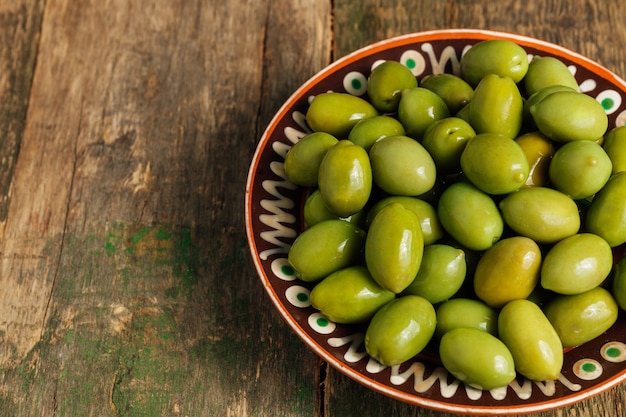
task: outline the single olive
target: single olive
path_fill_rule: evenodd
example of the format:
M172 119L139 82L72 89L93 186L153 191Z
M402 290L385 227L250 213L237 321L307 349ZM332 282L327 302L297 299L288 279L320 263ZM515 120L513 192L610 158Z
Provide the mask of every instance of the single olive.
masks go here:
M516 378L515 364L511 353L504 343L490 333L473 328L456 328L444 334L441 339L439 346L439 354L443 365L451 374L464 383L477 389L488 390L505 387Z
M306 120L310 128L314 131L321 131L332 135L339 139L346 139L354 125L360 120L378 115L378 111L365 99L347 93L331 92L317 94L313 99L306 113Z
M468 141L476 135L476 133L469 123L462 119L457 117L449 117L433 122L427 129L424 134L421 143L431 155L435 163L438 172L449 174L450 173L457 173L461 171L460 158L462 153Z
M530 131L538 129L531 114L530 109L532 106L540 101L544 98L553 93L558 91L562 91L577 92L579 89L573 89L570 87L562 85L552 85L538 90L528 97L524 103L523 110L523 123L524 127Z
M347 140L342 140L327 151L320 165L319 172L318 185L323 199L330 210L342 217L349 216L362 210L369 200L372 187L372 170L367 151Z
M417 216L423 236L424 245L429 245L435 243L444 236L444 231L438 219L437 211L433 205L417 197L405 196L389 196L377 201L371 208L367 214L366 221L367 225L371 224L374 218L383 207L393 203L399 203L412 212Z
M432 91L442 98L446 104L451 114L455 114L470 101L474 93L473 88L464 80L460 77L456 75L448 73L440 73L438 74L432 74L425 77L421 80L420 86Z
M473 250L486 250L502 237L504 225L502 217L493 199L473 185L466 182L456 182L447 187L441 195L437 209L439 220L444 229L458 242L466 248Z
M626 242L626 171L613 175L602 189L595 195L587 212L585 224L588 231L596 234L605 239L611 247L616 247Z
M285 174L290 181L297 185L304 186L316 186L318 181L319 167L323 158L328 150L335 145L338 141L335 137L324 132L313 132L305 136L293 146L286 155L284 164Z
M498 319L498 337L509 349L514 360L516 371L527 378L537 381L555 380L559 377L563 364L563 347L557 332L539 306L532 302L524 299L520 299L509 302L501 309Z
M500 201L499 206L505 223L518 234L529 237L539 243L554 243L566 237L576 234L580 228L581 221L577 205L570 197L559 191L548 187L533 187L529 188L523 188L506 196Z
M558 142L566 142L576 140L587 140L594 141L600 138L606 133L608 125L608 117L603 107L596 99L581 92L569 91L557 91L548 95L536 103L530 106L529 111L538 129L549 138Z
M579 346L599 336L609 329L617 320L619 308L610 292L600 286L583 293L572 295L558 295L545 307L544 312L558 334L564 348Z
M612 293L618 305L622 310L626 310L626 256L617 262L613 274Z
M614 174L619 172L626 171L626 126L619 126L610 130L605 136L602 146L612 162L612 173Z
M474 87L488 74L496 74L500 76L506 76L512 79L516 83L520 82L524 77L528 70L528 56L524 49L519 45L512 41L501 39L490 39L481 41L472 46L462 57L460 63L461 77Z
M416 276L402 294L409 294L418 295L423 297L433 304L437 304L454 296L461 287L465 279L467 268L464 251L458 248L445 244L433 244L424 247L423 255L419 270Z
M556 151L550 163L549 170L549 178L552 186L576 200L590 197L602 189L611 175L612 169L611 160L602 147L593 141L572 141L564 144Z
M366 330L364 342L367 353L382 364L386 366L397 365L411 358L421 352L427 345L433 337L436 325L436 313L431 303L419 296L407 295L395 299L379 309L371 320Z
M405 208L400 203L392 203L382 208L374 218L369 228L365 243L365 261L370 272L379 285L397 294L403 291L415 277L420 267L424 249L423 238L418 218L412 211Z
M453 298L440 304L437 308L437 321L436 334L439 338L449 331L458 328L474 328L497 336L497 331L498 311L480 300L471 298Z
M374 143L381 139L390 136L403 135L407 134L403 126L397 119L387 115L379 115L359 121L352 129L347 139L369 151Z
M548 56L543 57L535 55L529 64L527 72L523 80L526 92L529 96L544 88L556 85L566 86L576 91L579 89L578 84L574 76L565 63L559 59L554 57Z
M547 186L549 182L549 170L551 159L555 152L555 148L552 142L548 139L540 132L536 131L523 134L514 140L522 149L528 161L529 167L529 175L523 187Z
M310 294L310 300L312 305L333 322L340 323L358 323L365 322L371 319L377 310L395 298L395 294L379 286L375 281L365 266L358 265L344 268L332 273L315 285Z
M401 93L405 89L414 88L418 86L418 81L411 71L404 65L396 61L385 61L375 67L368 77L367 92L371 103L377 110L383 113L393 113L397 111Z
M585 292L601 284L610 274L613 264L613 253L608 243L599 236L589 233L579 233L563 239L550 248L545 257L541 269L541 286L556 293L569 295Z
M490 133L501 134L511 139L515 138L521 130L523 122L523 100L520 92L514 81L508 77L489 74L482 79L476 88L472 99L469 103L469 123L477 133Z
M479 260L474 275L474 289L477 297L493 308L500 308L512 300L528 298L538 283L542 259L540 248L532 239L522 236L514 236L500 240L487 250Z
M392 195L416 196L426 193L434 186L436 179L436 166L430 154L419 142L407 136L392 136L384 138L373 145L369 151L369 155L374 183L382 190Z
M405 128L407 135L417 140L421 140L424 133L430 124L436 121L450 116L449 110L442 98L430 90L421 87L417 87L403 90L398 107L398 118Z
M508 194L520 188L525 184L530 172L529 163L523 150L517 142L505 135L491 133L478 134L467 143L461 155L460 162L463 173L475 186L484 192L494 195Z
M303 215L306 226L310 227L322 221L332 219L341 219L352 223L361 228L365 228L366 224L366 217L367 211L363 210L346 217L341 217L328 208L322 197L320 190L316 188L306 199L303 211Z
M366 234L363 230L348 222L342 220L334 219L321 222L303 231L295 240L289 250L288 261L295 270L297 277L304 281L310 282L319 281L335 271L350 266L361 260L363 256Z

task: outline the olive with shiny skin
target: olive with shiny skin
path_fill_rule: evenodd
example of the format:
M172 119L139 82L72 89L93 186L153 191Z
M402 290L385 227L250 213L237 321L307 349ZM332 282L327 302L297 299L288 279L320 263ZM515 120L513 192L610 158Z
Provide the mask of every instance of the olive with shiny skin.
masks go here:
M492 133L481 133L472 138L466 145L461 155L460 162L463 173L476 187L489 194L496 195L508 194L520 188L525 184L530 172L529 163L523 150L517 142L504 135Z
M612 174L615 174L619 172L626 171L626 126L620 126L612 129L606 134L602 146L612 162Z
M452 298L440 304L436 309L437 319L436 336L440 338L445 333L456 328L474 328L491 334L497 336L498 330L497 325L499 312L482 301L474 298Z
M617 262L613 274L613 280L611 286L612 293L618 306L623 310L626 310L626 256Z
M414 88L418 86L418 81L411 71L406 66L399 62L395 61L385 61L375 67L368 77L367 92L371 103L377 110L383 113L393 113L397 111L401 93L404 89Z
M303 211L303 215L306 226L310 227L322 221L332 219L341 219L352 223L359 227L365 228L366 224L366 217L367 211L363 210L346 217L341 217L329 209L323 199L320 190L316 189L306 199Z
M610 275L613 264L613 254L611 248L607 242L599 236L589 233L579 233L563 239L551 247L545 256L541 269L541 286L556 293L569 295L585 292L601 284Z
M398 203L392 203L382 208L374 218L368 230L365 245L365 260L368 268L373 277L379 285L397 294L403 291L417 275L422 259L424 247L423 238L418 218L414 213Z
M461 77L474 87L488 74L494 74L511 78L513 82L517 83L521 81L527 73L529 64L527 52L519 45L512 41L504 39L492 39L481 41L472 46L461 58L460 65Z
M393 203L398 203L402 205L407 209L412 211L417 217L421 227L424 245L429 245L435 243L444 236L444 231L439 221L435 207L426 201L416 197L408 196L389 196L377 201L367 213L366 222L367 226L371 223L378 212L384 207Z
M369 155L374 183L382 190L392 195L417 196L425 193L432 189L435 183L437 174L436 167L431 155L419 142L407 136L393 136L384 138L373 145L369 151Z
M570 197L559 191L548 187L532 187L521 189L505 197L498 203L505 223L518 234L529 237L539 243L554 243L566 237L576 234L580 230L581 220L577 205Z
M460 158L462 153L469 140L476 136L476 133L469 123L462 119L457 117L449 117L434 122L428 127L424 134L421 142L424 147L431 155L439 172L448 174L451 173L457 173L461 171Z
M541 248L531 239L523 236L512 236L496 242L491 248L487 249L479 260L474 273L473 285L477 297L493 308L500 308L509 302L518 299L524 299L528 297L539 283L542 260Z
M330 210L342 217L349 216L362 210L368 202L372 188L372 169L367 152L362 148L347 140L342 140L328 150L319 167L318 185L323 199Z
M361 323L370 320L380 308L395 298L395 294L379 286L375 281L365 266L358 265L341 269L332 273L315 285L310 294L311 305L335 323Z
M602 287L597 287L586 292L573 295L558 295L545 307L544 312L558 334L564 348L579 346L599 336L609 329L617 321L619 308L610 292Z
M424 247L423 255L419 270L416 276L410 284L401 294L409 294L418 295L423 297L433 304L437 304L450 298L456 294L463 284L466 276L467 268L464 250L446 244L433 244Z
M439 353L442 363L447 370L459 380L472 387L483 390L490 390L506 386L514 380L516 376L514 360L509 350L504 343L490 333L473 328L456 328L444 334L440 340Z
M406 133L404 127L397 119L387 115L380 115L361 120L353 127L347 139L362 147L369 152L370 148L379 140L388 136L405 135Z
M469 183L465 182L456 182L447 187L441 195L437 209L439 220L445 230L458 242L466 248L479 251L488 249L502 236L504 225L502 217L494 201L490 196Z
M528 108L538 129L549 138L557 142L565 142L577 140L587 140L594 141L604 136L608 127L608 117L603 107L596 99L581 92L569 91L558 91L550 94Z
M514 140L522 149L528 161L529 167L529 175L523 187L546 186L549 184L549 169L552 157L556 151L553 143L540 132L536 131L523 134Z
M612 168L611 160L602 147L593 141L572 141L564 144L555 151L549 166L549 177L551 186L568 195L575 200L584 199L592 196L602 189L611 176Z
M295 269L297 277L306 282L312 282L319 281L335 271L352 265L362 260L363 256L366 237L366 232L351 223L338 219L323 221L303 231L294 241L288 252L288 262Z
M427 345L433 337L436 325L436 313L434 307L424 298L413 295L406 295L395 299L379 309L371 320L365 332L365 347L368 354L385 366L397 365L411 358L421 352Z
M432 91L421 87L416 87L403 90L398 107L398 118L405 128L407 137L408 136L419 141L430 124L436 121L450 116L450 111L442 98Z
M578 83L573 75L565 63L556 57L548 56L543 57L535 55L529 64L527 72L523 80L526 92L529 96L542 89L556 85L561 85L571 88L576 91L579 89Z
M515 139L521 130L523 122L523 110L524 104L520 91L511 78L494 74L488 74L479 83L469 104L469 123L477 133L490 133L501 134L511 139Z
M425 77L421 81L420 86L434 92L441 97L446 104L451 114L455 114L470 101L474 93L473 87L460 77L456 75L448 73L439 73L437 74L431 74Z
M285 174L290 181L297 185L304 186L316 186L318 182L319 167L327 151L335 145L338 141L334 136L324 132L314 132L306 135L295 144L291 148L286 155L284 164Z
M327 92L316 95L313 99L306 113L306 119L307 123L312 130L325 132L334 136L339 139L346 139L350 131L358 121L378 115L378 112L373 105L364 99L347 93L333 92Z
M595 195L587 212L585 223L587 230L600 236L606 240L611 247L616 247L626 242L626 171L622 171L612 176L602 189Z
M501 310L498 317L498 337L508 348L514 360L516 371L527 378L537 381L555 380L559 377L563 364L563 347L557 332L539 306L532 302L524 299L519 299L507 303Z
M565 91L574 92L579 91L570 87L562 85L554 85L552 86L545 87L535 92L526 99L524 103L523 110L523 123L524 127L530 131L538 129L530 112L530 108L544 98L553 93L559 91Z

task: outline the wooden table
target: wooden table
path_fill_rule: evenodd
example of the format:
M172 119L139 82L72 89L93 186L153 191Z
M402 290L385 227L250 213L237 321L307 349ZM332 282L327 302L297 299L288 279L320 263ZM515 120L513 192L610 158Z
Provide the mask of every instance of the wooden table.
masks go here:
M366 44L399 34L439 28L484 28L514 32L555 42L588 56L626 77L626 3L620 0L428 1L209 0L198 2L177 0L95 1L45 0L0 0L0 416L441 416L445 414L408 405L370 391L321 362L282 321L261 286L251 262L244 231L244 190L248 167L259 137L283 101L303 82L332 61ZM580 404L538 415L599 417L625 414L626 384Z

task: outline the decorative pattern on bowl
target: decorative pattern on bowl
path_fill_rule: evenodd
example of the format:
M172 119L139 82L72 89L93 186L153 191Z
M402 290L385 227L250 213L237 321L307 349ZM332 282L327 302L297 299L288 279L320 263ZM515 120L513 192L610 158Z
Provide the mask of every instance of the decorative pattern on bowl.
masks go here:
M245 209L248 240L254 263L266 291L286 322L307 345L339 371L374 390L403 401L428 408L457 413L502 415L543 411L578 402L611 388L626 379L626 320L622 311L618 321L608 332L592 341L566 352L562 373L557 381L537 382L519 378L506 387L488 391L481 391L467 386L448 374L441 364L435 349L428 348L412 359L398 366L384 367L366 354L363 341L365 329L355 325L334 324L311 306L308 295L314 284L298 281L286 259L290 244L303 229L302 210L308 192L287 181L282 163L288 149L310 131L305 120L306 109L316 94L332 90L360 96L366 93L368 76L374 66L385 60L395 60L403 63L419 78L432 73L452 72L458 74L460 57L472 45L482 40L495 38L512 40L525 48L530 58L535 55L557 57L567 64L579 83L581 91L593 96L601 103L609 117L609 128L626 124L626 83L602 66L576 53L556 45L519 35L492 31L459 29L417 33L390 39L368 46L342 58L320 72L299 88L277 113L261 139L251 164L246 191ZM623 246L616 250L616 258L621 258L625 251Z

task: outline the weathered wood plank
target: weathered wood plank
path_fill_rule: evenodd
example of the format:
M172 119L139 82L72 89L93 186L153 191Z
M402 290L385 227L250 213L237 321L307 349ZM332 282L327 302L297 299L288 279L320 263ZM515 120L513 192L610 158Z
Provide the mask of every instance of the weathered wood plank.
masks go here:
M263 2L108 1L75 3L71 1L49 0L45 8L37 63L7 217L0 243L0 329L4 338L0 368L0 416L63 415L99 416L110 415L312 415L316 413L318 359L287 328L269 302L250 263L245 240L243 212L244 188L249 162L261 132L277 108L299 84L330 61L330 3L281 1Z

